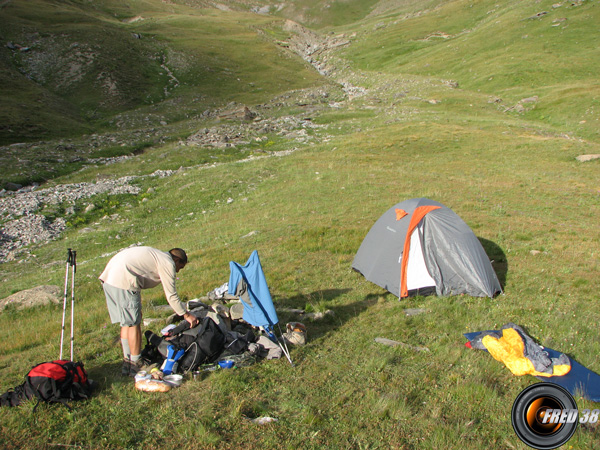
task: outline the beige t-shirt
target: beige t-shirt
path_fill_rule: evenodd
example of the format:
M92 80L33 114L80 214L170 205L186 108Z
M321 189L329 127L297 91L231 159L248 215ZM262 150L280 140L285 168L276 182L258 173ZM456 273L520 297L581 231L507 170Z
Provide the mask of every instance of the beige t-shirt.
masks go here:
M108 263L99 279L111 286L126 290L138 290L152 288L162 283L167 301L177 315L185 314L186 308L179 298L175 287L176 271L175 264L170 254L147 246L142 246L125 249L115 255Z

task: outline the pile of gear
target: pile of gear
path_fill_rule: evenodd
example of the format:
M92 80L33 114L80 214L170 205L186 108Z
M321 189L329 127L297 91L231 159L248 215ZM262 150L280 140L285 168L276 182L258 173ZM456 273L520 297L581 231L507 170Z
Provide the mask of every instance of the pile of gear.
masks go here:
M213 371L225 366L225 360L232 367L243 367L251 365L262 359L277 359L283 356L281 345L259 327L252 325L243 320L244 306L239 300L230 307L222 303L231 299L222 297L217 300L214 295L209 295L214 301L210 306L198 299L187 302L188 310L199 319L199 324L191 329L189 322L184 320L166 326L157 334L150 330L145 331L146 345L142 352L143 365L136 379L136 386L139 390L152 391L169 390L160 382L167 381L167 385L172 384L167 377L174 374L196 373L200 371ZM293 345L305 345L307 331L304 324L296 322L286 324L286 332L279 339Z

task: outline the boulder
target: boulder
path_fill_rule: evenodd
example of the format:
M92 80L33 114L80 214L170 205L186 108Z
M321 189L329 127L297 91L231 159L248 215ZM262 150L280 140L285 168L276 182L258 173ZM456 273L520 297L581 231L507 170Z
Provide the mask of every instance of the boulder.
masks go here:
M5 189L9 191L17 191L23 187L21 184L11 182L7 182L5 186Z
M598 159L600 159L600 154L588 154L586 155L581 155L576 157L576 160L580 162L586 162Z
M0 312L10 305L15 305L15 309L22 309L52 303L58 304L63 297L64 293L59 286L53 285L43 285L18 292L0 300Z

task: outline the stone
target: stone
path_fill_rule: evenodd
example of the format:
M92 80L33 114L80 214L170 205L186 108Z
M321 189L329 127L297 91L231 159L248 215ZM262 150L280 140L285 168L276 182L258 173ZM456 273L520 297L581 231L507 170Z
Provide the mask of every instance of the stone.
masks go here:
M144 318L143 321L144 326L147 327L151 326L152 325L164 323L165 319L159 318Z
M524 104L530 103L534 103L538 101L538 96L534 96L530 97L521 99L519 103Z
M64 293L59 286L53 285L42 285L15 293L10 296L0 300L0 312L10 305L14 305L17 310L53 303L58 304L64 295Z
M581 155L576 157L576 160L580 162L586 162L598 159L600 159L600 154L589 154L587 155Z
M21 184L11 182L7 182L5 186L5 189L8 191L17 191L23 187Z

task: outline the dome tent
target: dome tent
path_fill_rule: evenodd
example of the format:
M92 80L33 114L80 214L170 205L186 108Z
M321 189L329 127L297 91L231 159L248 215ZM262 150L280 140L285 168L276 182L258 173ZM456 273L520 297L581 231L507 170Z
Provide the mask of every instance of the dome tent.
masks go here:
M499 281L488 257L480 242L466 223L449 208L435 201L424 198L415 198L398 203L383 214L372 227L363 241L352 263L352 268L362 274L365 278L401 298L413 295L427 295L435 293L441 296L464 294L479 297L493 297L502 291Z

